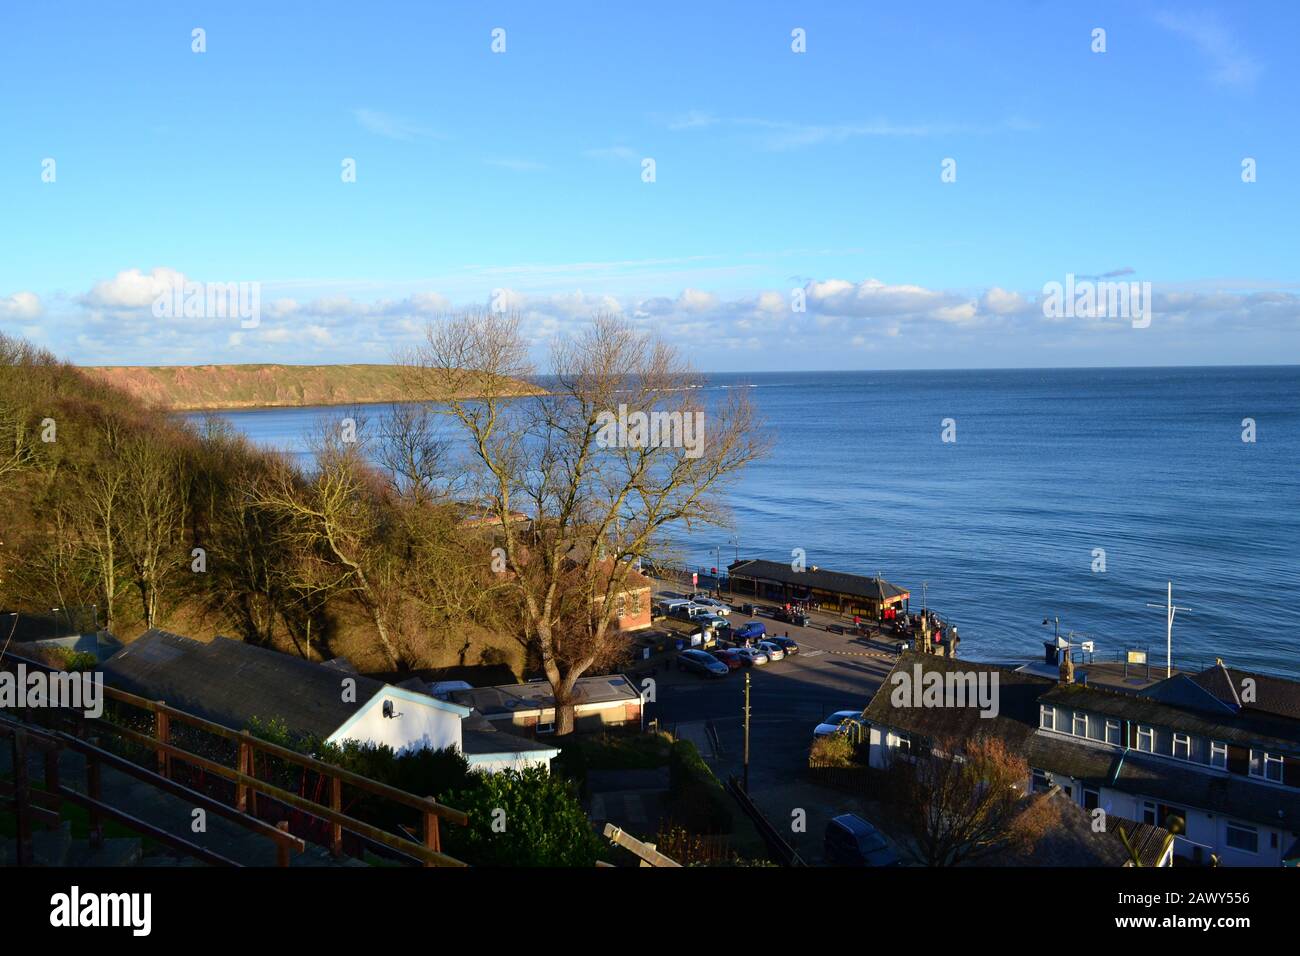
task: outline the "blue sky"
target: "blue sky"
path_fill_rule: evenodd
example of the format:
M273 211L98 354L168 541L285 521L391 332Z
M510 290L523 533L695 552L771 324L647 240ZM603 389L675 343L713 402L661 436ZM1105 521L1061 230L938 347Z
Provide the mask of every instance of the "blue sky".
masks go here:
M501 302L520 312L540 351L595 312L615 310L681 344L702 370L1300 362L1300 274L1295 215L1300 207L1300 70L1293 50L1300 14L1296 3L650 3L83 3L6 4L0 20L0 326L85 364L386 361L437 313ZM1152 283L1152 323L1140 328L1118 317L1048 318L1041 307L1044 285L1072 274ZM187 283L256 282L261 305L256 328L215 315L158 318L151 307L159 288ZM192 29L206 30L206 53L192 52ZM792 30L806 31L806 53L792 51ZM956 182L941 181L943 160L955 160ZM1105 53L1092 52L1094 28L1105 29ZM1244 159L1256 161L1256 182L1242 182ZM356 182L342 182L343 160L355 160ZM491 51L495 28L505 30L505 53ZM642 181L645 159L654 159L654 182Z

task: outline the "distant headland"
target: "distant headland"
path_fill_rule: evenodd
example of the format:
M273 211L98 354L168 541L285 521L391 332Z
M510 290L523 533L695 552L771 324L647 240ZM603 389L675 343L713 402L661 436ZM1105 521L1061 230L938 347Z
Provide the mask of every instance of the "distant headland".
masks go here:
M84 373L128 392L145 403L175 411L247 409L266 407L302 407L385 403L411 400L410 368L392 364L294 365L276 364L235 364L227 365L159 366L83 366ZM467 387L460 387L458 397L472 397L485 391L480 376ZM541 389L521 381L512 383L510 391L522 395L539 393ZM434 390L438 398L452 398L452 389Z

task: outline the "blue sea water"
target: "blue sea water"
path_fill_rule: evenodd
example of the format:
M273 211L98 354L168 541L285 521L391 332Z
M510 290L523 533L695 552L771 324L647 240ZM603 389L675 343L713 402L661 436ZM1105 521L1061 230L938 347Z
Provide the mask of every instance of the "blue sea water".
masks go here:
M991 661L1040 656L1044 618L1060 618L1061 630L1095 642L1099 659L1141 647L1163 664L1166 638L1163 605L1168 580L1181 611L1174 626L1174 665L1195 666L1222 656L1232 666L1300 676L1300 367L719 374L708 376L705 398L719 399L731 388L746 388L774 441L770 456L747 470L730 495L734 528L697 532L678 541L684 561L704 568L742 556L790 561L793 549L804 549L809 566L876 574L911 590L914 610L925 601L960 627L963 656ZM324 409L276 409L222 413L260 444L296 449ZM1256 441L1243 442L1243 418L1255 420ZM944 419L954 420L956 441L941 441ZM1105 571L1097 570L1096 548L1104 551Z

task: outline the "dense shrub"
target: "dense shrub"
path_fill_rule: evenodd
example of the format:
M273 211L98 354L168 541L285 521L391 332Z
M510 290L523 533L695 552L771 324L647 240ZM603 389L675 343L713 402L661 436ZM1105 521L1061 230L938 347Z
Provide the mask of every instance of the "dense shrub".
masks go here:
M672 745L669 762L670 776L669 815L673 822L693 833L725 833L731 831L733 822L731 800L691 741L679 740Z
M468 827L446 827L444 843L448 853L476 866L595 866L601 844L583 810L571 783L563 778L549 774L545 768L533 766L520 771L506 770L491 774L475 773L476 786L448 795L448 803L470 815Z

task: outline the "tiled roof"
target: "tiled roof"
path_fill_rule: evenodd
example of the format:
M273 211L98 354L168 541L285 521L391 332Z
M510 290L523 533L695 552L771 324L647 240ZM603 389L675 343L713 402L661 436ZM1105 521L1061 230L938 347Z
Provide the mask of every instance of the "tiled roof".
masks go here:
M981 734L994 734L1018 747L1037 725L1037 700L1052 684L1050 680L994 665L905 651L864 710L864 715L868 721L934 739L949 737L963 739ZM976 708L893 706L894 675L900 671L912 675L918 665L922 674L933 671L998 674L997 716L984 718Z
M341 726L384 686L381 682L243 642L220 637L206 643L152 628L103 664L104 681L110 686L176 707L235 730L247 729L254 717L264 721L281 720L292 734L308 734L324 739ZM346 679L356 681L355 701L344 701L343 683Z
M909 595L907 590L876 577L865 576L810 567L802 571L796 571L787 563L758 559L733 562L728 569L731 576L775 581L780 583L866 598L879 601Z
M1172 705L1162 701L1155 693L1161 685L1157 685L1140 694L1132 694L1078 684L1059 684L1041 698L1044 702L1219 740L1244 746L1254 743L1271 744L1293 752L1300 751L1300 722L1244 711L1238 714L1224 712L1210 713L1206 709Z

